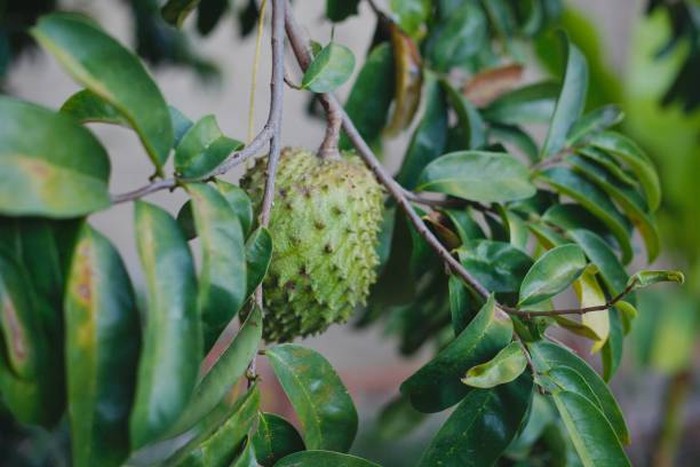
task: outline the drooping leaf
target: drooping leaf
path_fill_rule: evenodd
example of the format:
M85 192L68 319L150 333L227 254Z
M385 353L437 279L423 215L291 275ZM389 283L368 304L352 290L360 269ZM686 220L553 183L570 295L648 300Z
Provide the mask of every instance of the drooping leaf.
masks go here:
M583 273L580 278L574 282L574 290L577 296L581 308L594 307L606 304L606 297L596 278L596 274L589 267ZM610 333L610 319L608 310L584 313L581 317L581 323L586 326L594 332L596 336L596 341L592 348L592 352L598 352L606 342ZM594 265L592 269L598 269Z
M435 70L442 72L447 72L454 67L465 67L470 59L479 52L486 43L488 39L487 21L484 13L480 6L471 2L464 2L451 13L439 27L434 29L426 44L426 56Z
M215 184L218 191L224 196L230 207L237 215L241 224L243 231L246 236L250 233L253 225L253 210L251 201L245 191L238 186L232 184L220 179L216 179Z
M71 118L32 104L5 97L0 97L0 152L0 213L10 215L40 215L54 218L77 217L105 208L110 204L107 184L110 172L110 164L105 150L95 137Z
M467 386L484 389L488 389L508 383L516 379L525 371L527 364L527 359L521 344L517 342L512 342L504 348L492 359L487 362L477 365L469 369L462 381Z
M197 7L201 0L168 0L166 4L162 7L161 12L162 15L165 20L172 25L180 28L185 20L193 10Z
M395 63L395 94L392 115L384 131L385 136L395 136L410 125L418 109L421 99L421 91L423 80L423 70L421 64L421 58L418 51L418 47L411 37L394 24L390 23L389 29Z
M210 34L214 30L231 6L231 3L227 0L201 0L198 6L196 22L197 30L201 35L206 36Z
M327 45L314 57L313 61L306 70L302 80L301 87L316 93L326 93L334 90L346 82L352 73L355 63L354 55L350 49L343 45L332 42Z
M76 15L55 13L41 18L31 32L40 44L51 53L77 81L116 108L127 119L138 134L158 173L162 172L162 167L166 160L173 141L173 131L168 108L159 89L138 59L119 43L99 29L94 23Z
M454 110L457 116L457 127L459 138L452 142L457 145L457 149L478 149L482 147L486 144L486 125L476 107L461 93L451 85L449 81L441 78L440 83L445 91L450 105Z
M618 161L604 152L592 146L585 146L576 149L575 153L579 156L583 157L601 166L606 170L619 182L627 186L633 187L636 186L637 182L634 177L623 168L621 166Z
M268 230L263 227L258 227L251 235L246 242L245 249L247 276L246 296L250 296L257 287L261 284L270 264L273 250L272 238Z
M305 449L304 443L301 437L292 424L280 416L270 413L261 413L259 417L259 421L257 429L252 439L258 462L265 467L272 467L276 462L290 454L301 451Z
M293 406L300 421L305 444L309 450L325 449L343 452L348 451L357 433L358 421L357 413L351 398L342 382L326 359L313 350L294 344L282 344L267 349L266 354L274 372Z
M65 304L67 377L73 463L77 466L90 466L95 465L114 466L121 465L130 453L128 420L133 399L140 340L140 323L133 289L124 265L117 251L104 236L85 225L80 234L67 280Z
M275 464L275 467L305 467L309 466L320 467L379 467L379 465L356 456L342 453L323 450L310 450L308 451L303 451L288 455Z
M392 47L389 43L382 43L374 48L367 57L354 83L344 107L346 112L362 136L370 145L377 141L387 121L389 108L393 98L395 82L394 75L394 63ZM352 148L352 145L343 133L340 143L340 148L346 150Z
M588 137L617 124L623 120L624 114L622 110L616 105L610 104L591 111L585 114L576 121L570 128L566 141L566 145L573 145Z
M129 123L125 116L120 113L116 108L104 99L89 89L84 89L70 96L61 107L60 112L69 115L82 123L97 122L113 124L128 127Z
M506 125L519 125L529 123L547 123L552 117L555 106L555 102L561 87L555 83L548 81L525 86L505 94L494 101L483 110L484 119Z
M526 198L535 195L536 189L529 180L527 168L520 162L506 153L493 153L482 151L462 151L443 155L426 166L418 182L417 189L423 191L434 191L469 200L488 203L509 201Z
M563 32L560 37L565 44L566 56L565 60L566 64L561 91L559 95L548 133L542 149L542 155L546 158L557 153L565 147L567 137L573 125L581 115L585 104L588 81L588 68L585 57L577 47L569 41Z
M609 328L610 330L608 338L602 348L601 354L601 358L603 365L603 377L606 382L610 381L616 372L622 360L624 335L623 330L623 325L618 307L614 307L609 310Z
M627 273L617 257L608 245L599 236L594 233L584 229L574 229L568 232L582 249L591 262L597 267L610 295L613 296L623 291L626 285L628 278Z
M220 355L211 368L196 385L193 395L189 403L169 432L173 435L181 433L190 428L198 421L214 410L239 379L245 372L248 365L256 354L262 337L262 314L260 308L255 307L249 315L234 338Z
M567 244L553 248L542 255L534 264L525 277L521 285L518 306L523 307L535 304L553 297L571 285L583 272L587 263L583 250L576 244Z
M490 291L517 294L521 284L527 272L533 264L532 260L527 254L507 243L488 240L476 240L467 243L457 250L460 261L469 272L474 275L479 282Z
M477 315L463 331L434 358L401 384L400 390L403 395L409 398L412 404L417 410L428 413L441 411L459 402L471 390L459 381L468 369L493 357L508 344L512 335L512 323L509 318L501 316L497 311L493 297L490 297Z
M203 183L194 183L185 186L192 199L194 219L202 250L201 272L199 276L197 301L203 325L205 349L209 349L221 332L239 309L247 297L246 260L245 241L239 220L224 198L215 188Z
M468 291L462 281L458 278L454 276L450 276L448 280L448 284L450 308L451 319L455 337L459 335L467 326L473 317L473 307L472 300L469 296Z
M531 402L533 384L531 375L527 373L509 383L490 389L474 389L470 391L441 428L431 442L418 463L419 467L426 467L440 465L481 466L494 464L515 436Z
M233 152L243 147L243 143L222 134L213 115L207 115L192 125L182 137L175 151L175 168L180 177L187 179L204 177L213 170Z
M196 301L197 289L193 260L185 239L175 221L165 210L139 200L135 204L135 225L137 233L137 247L145 277L147 292L146 325L144 330L143 345L139 362L136 394L130 420L130 439L134 448L141 447L163 435L177 419L189 401L196 382L199 365L202 355L202 338L200 320Z
M326 17L333 22L339 22L343 21L349 17L358 13L358 5L361 0L326 0Z
M513 125L496 124L491 124L490 128L489 135L497 141L500 141L506 143L510 143L522 152L530 161L536 161L539 156L539 149L536 142L529 134L518 127Z
M627 285L636 289L643 288L661 282L674 282L679 284L683 284L685 280L685 276L682 272L674 270L644 270L636 273L628 279Z
M184 136L187 132L194 124L192 121L179 110L172 106L168 106L168 108L174 133L174 138L173 147L177 147Z

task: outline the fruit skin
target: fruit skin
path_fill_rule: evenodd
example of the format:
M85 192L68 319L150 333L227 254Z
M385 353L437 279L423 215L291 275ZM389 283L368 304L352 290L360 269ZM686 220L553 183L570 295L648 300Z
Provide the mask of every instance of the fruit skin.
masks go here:
M263 335L266 341L282 342L322 332L330 325L347 321L357 306L365 303L370 287L376 279L376 267L378 263L376 248L382 216L383 200L382 189L369 169L354 155L346 152L341 158L323 160L311 152L302 149L284 148L281 154L275 186L276 191L269 224L274 249L269 271L263 283L265 314ZM260 158L242 179L241 186L248 192L258 212L263 196L267 158Z

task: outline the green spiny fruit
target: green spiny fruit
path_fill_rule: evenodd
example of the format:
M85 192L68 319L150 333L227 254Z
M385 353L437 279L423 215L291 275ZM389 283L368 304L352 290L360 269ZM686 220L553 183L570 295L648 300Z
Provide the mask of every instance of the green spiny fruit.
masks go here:
M269 228L273 239L274 251L268 274L263 284L265 303L264 336L267 341L289 341L299 336L305 336L322 332L330 325L347 321L358 304L364 304L371 285L376 279L377 254L376 247L382 215L382 190L372 174L357 157L347 153L340 158L324 160L305 150L287 148L282 151L276 179L276 196L271 212ZM262 158L245 174L240 185L247 191L258 211L263 197L267 158Z

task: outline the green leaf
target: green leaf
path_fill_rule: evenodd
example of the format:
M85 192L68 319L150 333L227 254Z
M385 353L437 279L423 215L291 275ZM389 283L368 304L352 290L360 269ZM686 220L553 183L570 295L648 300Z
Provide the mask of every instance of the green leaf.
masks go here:
M332 42L326 46L314 57L313 61L306 70L302 80L301 87L320 94L330 92L334 90L346 82L352 73L355 65L355 59L351 50L343 45Z
M368 467L379 467L379 465L356 456L335 452L320 450L312 450L294 453L284 458L277 463L274 467Z
M400 389L402 394L410 399L413 406L419 411L429 413L441 411L456 404L471 390L461 383L460 379L469 368L492 358L509 343L512 336L512 321L498 312L492 295L466 329L462 332L430 361L402 383Z
M554 248L546 252L539 258L528 272L521 285L518 307L533 305L553 297L571 285L582 273L586 267L587 261L582 249L576 244L566 244Z
M382 410L377 420L377 430L378 434L382 440L397 440L407 435L415 430L422 422L426 420L427 415L416 410L412 406L409 399L400 394L387 404Z
M389 7L401 29L410 36L420 36L425 27L425 24L431 16L431 0L390 0Z
M404 187L410 190L414 188L420 174L426 165L440 156L445 148L447 132L448 116L445 93L432 73L427 73L422 97L425 102L425 110L412 136L401 167L396 179Z
M173 141L173 131L168 108L159 89L139 60L120 44L97 27L94 23L79 16L61 13L55 13L41 18L31 32L38 42L55 57L78 82L116 108L126 118L137 133L156 167L157 172L161 173Z
M587 143L609 154L627 165L636 175L645 192L647 202L653 213L659 206L661 199L661 192L659 179L652 162L639 146L634 141L623 135L615 132L607 131L593 136Z
M576 149L576 154L590 160L606 169L619 182L632 187L636 186L637 182L633 176L626 171L620 166L619 162L604 152L592 146L585 146L580 148Z
M237 186L217 178L215 182L216 189L225 197L231 209L235 212L239 219L245 235L249 234L253 225L253 210L251 201L246 192Z
M133 399L140 342L140 323L133 289L125 267L117 251L104 236L85 224L78 240L67 280L65 303L67 376L72 460L75 466L121 465L129 455L128 420Z
M462 381L465 385L477 388L486 389L492 388L512 381L519 377L525 370L527 366L527 360L522 347L518 342L512 342L503 349L492 359L487 362L475 366L469 369Z
M252 439L256 455L259 463L265 467L271 467L276 464L279 460L290 454L305 450L305 446L301 437L292 424L285 419L277 415L270 413L261 413L259 417L259 421L257 429Z
M636 289L647 287L654 284L662 282L674 282L682 285L685 281L685 277L682 272L674 270L644 270L636 273L630 277L627 283L627 286Z
M539 157L539 150L536 142L528 133L513 125L505 125L496 123L491 125L489 133L493 140L505 143L510 143L518 149L531 161L536 161Z
M249 363L257 353L262 336L262 311L256 306L248 316L236 335L221 354L210 369L197 384L192 397L189 403L178 419L176 424L169 431L170 436L181 433L194 426L201 419L212 412L215 408L230 391L238 380L245 372Z
M309 450L326 449L344 452L350 448L357 432L358 422L357 412L346 388L328 361L315 351L295 344L283 344L266 349L266 355L274 372L300 420L304 441Z
M517 293L523 279L533 263L532 259L522 251L507 243L488 240L476 240L467 243L457 250L460 261L467 270L474 275L484 287L494 292Z
M358 5L361 0L326 0L326 17L333 22L339 22L343 21L349 17L358 13Z
M531 197L537 191L530 181L527 168L520 162L506 153L493 153L481 151L461 151L444 155L429 164L422 172L417 189L423 191L435 191L469 200L488 203L509 201Z
M207 115L192 125L182 137L175 151L175 169L180 178L191 179L204 177L219 166L231 153L243 147L243 143L223 135L213 115Z
M603 414L592 402L577 393L566 391L560 391L553 394L552 397L583 465L587 467L593 467L602 465L609 466L627 466L631 465L615 433Z
M485 119L507 125L517 125L533 123L548 123L554 114L555 102L560 90L560 86L553 82L546 81L525 86L509 92L501 96L486 107L482 112Z
M250 439L246 439L245 443L242 451L236 458L228 467L257 467L260 465L257 460L256 455L255 449Z
M0 153L0 213L10 215L40 215L54 218L75 217L87 214L109 206L108 182L110 166L106 151L92 134L72 119L35 105L0 96Z
M591 262L597 267L609 294L613 296L623 291L629 276L615 254L605 241L593 232L583 229L573 229L568 232L571 236L582 249Z
M388 111L393 98L395 85L393 52L390 44L385 42L375 47L369 54L356 79L345 105L346 112L364 139L371 145L377 142L387 121ZM352 145L343 133L340 143L341 149L346 150L351 149Z
M193 261L185 239L175 221L167 212L160 208L138 200L135 204L135 226L138 251L144 273L147 292L146 322L138 372L136 396L130 420L130 437L133 448L139 448L159 438L174 423L188 403L195 385L202 353L202 338L200 320L197 305L197 287Z
M561 389L575 393L587 399L604 414L612 426L618 438L625 444L629 443L630 439L628 430L621 411L608 387L596 372L583 360L572 352L558 345L548 342L540 341L527 345L538 373L545 375L552 380L555 386L548 389L554 391Z
M493 465L514 438L525 416L532 399L533 387L532 376L528 372L510 383L490 389L475 389L469 392L438 432L417 464L421 467L428 467L440 465L453 466L478 466Z
M606 297L596 278L596 266L588 266L579 279L574 282L574 290L578 298L580 307L583 308L605 305L606 301ZM610 333L610 315L609 310L586 313L581 316L581 323L593 331L596 337L594 338L595 342L591 350L593 352L598 352L606 342Z
M222 195L214 188L204 183L187 184L186 189L191 197L195 223L202 249L201 271L199 276L197 301L203 325L205 349L209 349L222 331L237 312L247 297L246 258L244 238L239 220Z
M450 105L456 113L460 139L459 149L478 149L486 144L486 126L477 109L464 95L452 86L448 80L444 79L440 79L440 84L445 91Z
M606 382L610 381L616 372L622 360L624 335L623 330L623 326L618 307L613 307L609 312L609 326L610 332L607 340L602 348L601 354L601 358L603 365L603 377Z
M569 131L566 141L566 146L571 146L588 137L596 134L604 130L621 122L624 118L624 113L617 105L611 104L596 109L585 114L574 123Z
M199 4L201 0L168 0L168 2L162 7L161 12L163 18L170 24L176 27L180 28L187 17Z
M452 325L455 336L459 335L467 326L474 316L473 311L473 303L469 296L468 291L462 280L455 276L451 275L448 280L448 285L450 308L450 312Z
M98 122L112 124L129 127L130 125L127 119L112 105L100 96L88 89L84 89L70 96L61 107L60 112L70 116L82 123Z
M468 208L464 208L462 209L445 209L439 211L449 217L453 227L463 244L467 243L469 241L480 239L485 239L486 236L481 227L473 218L473 212Z
M425 56L435 70L441 72L447 72L454 67L462 67L485 46L488 40L487 20L483 11L479 6L471 2L462 4L452 12L440 26L434 29L432 34L426 44Z
M187 132L194 124L192 121L176 108L172 106L168 106L169 111L172 125L174 132L174 138L173 147L177 147L184 136Z
M212 423L213 427L204 431L185 445L167 462L165 466L227 467L234 458L239 446L245 439L258 417L260 401L260 391L256 384L251 388L226 411L225 418L216 413L211 418L215 418L218 423Z
M547 136L542 149L542 155L546 157L551 156L561 151L565 146L567 137L573 125L580 117L585 105L588 82L588 66L585 58L578 48L570 42L563 32L560 39L565 43L566 56L565 60L566 64L561 91L559 95Z
M268 270L271 260L273 249L272 237L267 229L263 227L258 227L246 242L245 247L247 274L246 296L250 296L254 291L262 282Z
M567 168L555 167L543 171L537 177L543 181L553 187L559 192L572 198L602 222L613 234L621 250L622 260L625 264L631 260L633 255L630 240L629 223L626 219L617 209L610 200L607 194L595 185Z

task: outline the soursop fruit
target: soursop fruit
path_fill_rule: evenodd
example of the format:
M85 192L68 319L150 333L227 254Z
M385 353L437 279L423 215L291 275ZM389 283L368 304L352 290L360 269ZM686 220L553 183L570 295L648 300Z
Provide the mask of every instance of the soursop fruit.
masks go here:
M341 158L325 160L306 150L286 148L281 154L276 181L276 196L271 212L269 228L273 241L274 249L269 271L263 284L265 316L263 333L266 341L282 342L324 331L330 324L346 322L357 306L365 302L371 285L376 279L377 254L376 249L382 216L383 198L382 190L372 174L356 156L346 152ZM267 158L260 158L243 178L240 185L248 192L258 212L263 196Z

